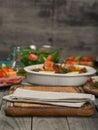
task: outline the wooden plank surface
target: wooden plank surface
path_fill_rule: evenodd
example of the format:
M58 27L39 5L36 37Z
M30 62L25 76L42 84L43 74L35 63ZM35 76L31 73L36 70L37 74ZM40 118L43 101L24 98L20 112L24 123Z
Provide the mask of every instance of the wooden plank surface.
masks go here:
M8 89L4 89L0 88L0 109L1 107L0 112L0 130L31 130L31 125L32 127L31 120L32 120L31 117L27 118L23 117L25 118L21 117L23 118L19 117L19 118L14 117L14 118L6 116L4 112L4 110L5 102L2 102L2 97L7 94L8 94Z
M4 116L3 114L2 117L0 113L0 130L31 130L31 125L32 127L31 122L31 118L20 118L22 117L18 118L13 117L15 118Z
M92 116L94 113L93 106L89 103L84 104L83 106L79 108L71 107L67 107L55 106L46 104L34 103L17 102L7 102L5 109L4 107L6 115L13 116L42 116L60 116L58 117L65 116ZM51 86L53 87L47 86L30 86L18 85L14 85L16 86L12 86L10 90L10 93L12 93L18 88L30 90L48 91L63 92L70 92L81 93L81 89L80 91L79 87L63 87L59 86L61 87Z
M79 118L74 117L70 117L66 118L68 119L68 122L70 130L98 130L98 98L96 98L95 103L96 107L95 105L95 114L91 117L81 117L83 118L77 117Z
M58 118L52 117L46 117L48 118L44 117L43 118L41 117L34 117L33 119L33 123L32 130L69 130L68 122L67 121L65 116L65 118L63 117L56 117Z
M80 118L72 117L68 117L68 121L70 129L71 130L98 130L98 114L93 117L87 117L89 118L85 117L82 118L78 117Z
M16 45L20 46L21 45L25 45L36 44L37 46L41 46L44 44L51 44L56 47L61 48L62 48L64 58L67 58L67 56L76 55L91 55L95 57L95 59L97 55L98 41L98 21L97 17L98 13L97 7L98 8L97 0L20 0L0 0L0 59L6 59L9 53L10 46Z
M1 100L3 95L6 95L8 92L8 90L0 90L0 106L2 105L0 112L0 130L97 130L98 128L98 114L96 110L96 114L95 112L94 116L90 117L10 117L5 115L3 110L4 104L2 104ZM97 105L97 101L96 99L96 103Z

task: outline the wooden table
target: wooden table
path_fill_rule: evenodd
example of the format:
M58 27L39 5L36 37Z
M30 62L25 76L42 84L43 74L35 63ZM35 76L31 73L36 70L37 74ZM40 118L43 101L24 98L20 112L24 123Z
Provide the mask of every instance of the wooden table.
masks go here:
M0 88L0 108L1 106L0 115L0 130L98 130L98 106L97 108L98 103L98 99L96 97L95 108L95 114L91 117L10 117L5 115L4 110L4 103L2 103L2 97L7 94L8 94L8 92L9 88Z

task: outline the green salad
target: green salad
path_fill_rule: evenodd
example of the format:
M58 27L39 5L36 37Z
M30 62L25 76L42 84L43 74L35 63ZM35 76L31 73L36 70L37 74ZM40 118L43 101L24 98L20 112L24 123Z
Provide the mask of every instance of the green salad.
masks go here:
M43 48L39 48L33 49L29 47L24 47L26 48L22 49L20 53L21 61L25 67L26 66L31 65L40 64L44 63L45 59L46 61L47 56L51 55L52 57L52 62L53 60L56 64L59 60L59 50L56 49L52 47L47 49L42 47Z

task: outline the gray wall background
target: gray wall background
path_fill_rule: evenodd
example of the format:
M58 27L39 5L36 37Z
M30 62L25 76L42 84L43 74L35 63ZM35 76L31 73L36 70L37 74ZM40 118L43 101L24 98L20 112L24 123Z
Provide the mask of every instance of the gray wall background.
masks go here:
M91 55L95 58L98 54L98 0L0 0L0 59L6 59L8 56L11 46L18 46L36 44L37 46L41 46L44 44L49 44L62 49L62 54L64 58L69 56L72 55L87 55L85 56Z

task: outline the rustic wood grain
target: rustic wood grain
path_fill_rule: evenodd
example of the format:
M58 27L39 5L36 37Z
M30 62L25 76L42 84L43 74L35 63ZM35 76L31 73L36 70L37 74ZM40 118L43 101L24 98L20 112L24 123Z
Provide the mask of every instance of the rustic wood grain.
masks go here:
M5 116L4 110L5 102L2 102L2 98L3 96L8 94L8 90L10 90L5 88L0 88L0 109L1 107L0 112L0 130L31 130L31 125L32 127L31 122L31 118L20 118L22 117L18 118L13 118Z
M98 129L98 100L96 97L95 103L96 107L95 105L95 114L91 117L84 117L80 118L79 116L79 118L73 117L67 117L69 125L70 130L74 130L72 129L79 130L93 130L91 129L96 130Z
M0 102L0 107L1 105L2 104L2 108L0 110L0 130L40 130L38 129L43 130L51 130L49 129L54 130L97 130L98 128L98 111L95 110L95 114L91 117L10 117L5 115L4 112L4 108L3 110L5 103L1 104L1 99ZM0 100L1 98L2 100L2 96L8 94L8 90L10 89L0 89ZM98 101L97 99L96 102L96 106L98 102Z
M70 129L71 130L75 129L76 130L93 130L91 129L96 130L98 129L98 113L97 115L91 118L90 117L88 118L84 117L82 118L78 118L68 117L68 121Z
M34 117L33 119L33 123L32 130L40 130L38 129L43 130L69 130L68 126L68 122L67 121L65 116L65 118L61 117L56 117L58 118L52 117L48 118L50 117L47 118L43 117L44 118L38 117Z
M10 52L10 47L14 45L15 46L27 45L36 44L37 46L41 46L44 44L50 44L57 48L62 48L62 52L64 57L66 57L70 55L91 55L95 58L96 58L98 45L98 33L97 35L98 29L98 1L96 0L43 0L12 0L0 0L0 59L6 59L8 55Z
M43 44L51 44L48 39L52 39L52 43L55 47L62 48L62 57L66 57L70 55L75 54L91 55L95 57L97 56L98 40L98 1L96 0L40 0L4 0L0 0L0 59L6 59L9 53L10 46L15 45L26 45L35 44L40 47ZM85 117L79 118L73 117L58 118L50 117L52 118L33 117L25 118L8 117L4 115L3 111L0 111L0 130L56 130L98 130L98 113L97 113L92 117ZM6 90L0 90L0 107L1 105L1 99L3 95L8 94ZM97 112L98 112L98 100L96 101Z
M31 130L31 118L20 118L22 117L18 118L14 118L2 116L0 119L0 129L2 130L6 129L4 130L14 130L12 129L17 130Z
M6 115L13 116L42 116L57 116L61 117L66 116L92 116L94 113L93 106L89 103L84 104L83 106L79 108L71 107L64 107L58 106L60 107L53 105L32 103L20 102L9 102L9 100L6 104L5 108L4 108ZM12 86L9 92L12 93L18 88L16 87L29 90L33 90L48 91L66 92L73 92L77 93L81 92L79 88L75 87L66 87L68 86L64 87L58 86L59 87L53 86L54 87L44 86L32 86L18 85L14 85L16 86Z

